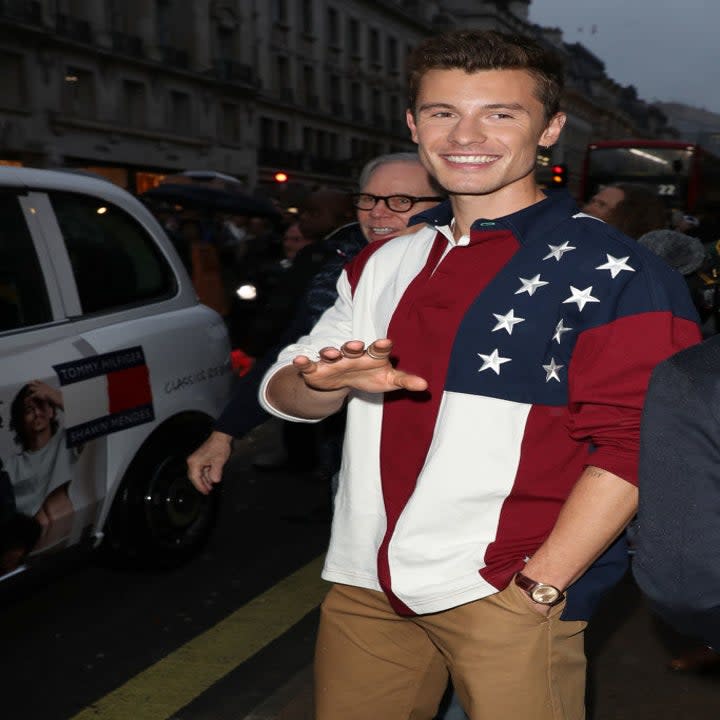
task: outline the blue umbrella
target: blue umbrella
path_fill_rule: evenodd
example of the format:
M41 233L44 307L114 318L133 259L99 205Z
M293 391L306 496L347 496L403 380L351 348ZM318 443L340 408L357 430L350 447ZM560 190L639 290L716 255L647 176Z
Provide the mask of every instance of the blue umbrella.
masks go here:
M172 203L186 207L224 212L231 214L268 217L279 215L278 209L268 200L235 190L231 190L213 185L206 185L199 182L178 183L168 182L159 185L145 192L140 196L143 200Z

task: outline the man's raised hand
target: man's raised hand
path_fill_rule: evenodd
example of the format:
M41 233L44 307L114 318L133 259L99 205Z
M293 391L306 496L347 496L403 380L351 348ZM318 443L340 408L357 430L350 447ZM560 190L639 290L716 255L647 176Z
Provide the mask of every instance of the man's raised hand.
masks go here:
M389 338L375 340L366 347L362 341L356 340L347 341L339 348L327 347L320 350L318 360L314 361L306 356L297 356L293 361L293 365L299 372L305 383L315 390L328 391L346 389L353 389L371 393L382 393L403 389L411 391L423 391L427 389L427 382L423 378L394 368L390 360L393 343Z

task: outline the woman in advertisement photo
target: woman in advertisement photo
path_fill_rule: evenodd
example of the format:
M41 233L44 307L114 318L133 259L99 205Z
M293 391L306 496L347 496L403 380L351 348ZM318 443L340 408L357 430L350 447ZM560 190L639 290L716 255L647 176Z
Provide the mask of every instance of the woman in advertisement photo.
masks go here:
M38 546L47 547L61 540L70 532L74 508L69 489L74 476L74 469L80 450L66 448L65 435L60 422L63 409L63 399L60 391L39 380L33 380L22 387L13 400L10 409L10 430L14 432L14 440L20 451L5 459L5 466L13 487L17 512L35 519L43 529Z

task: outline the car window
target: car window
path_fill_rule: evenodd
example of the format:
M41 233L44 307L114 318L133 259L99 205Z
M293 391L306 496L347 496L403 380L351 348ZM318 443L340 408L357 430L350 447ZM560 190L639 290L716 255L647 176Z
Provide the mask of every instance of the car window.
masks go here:
M173 272L147 232L138 222L122 209L101 199L71 193L49 192L49 196L65 241L77 286L83 313L93 313L166 297L174 293L176 286Z
M52 315L44 279L32 239L16 194L12 192L0 192L0 332L50 322Z

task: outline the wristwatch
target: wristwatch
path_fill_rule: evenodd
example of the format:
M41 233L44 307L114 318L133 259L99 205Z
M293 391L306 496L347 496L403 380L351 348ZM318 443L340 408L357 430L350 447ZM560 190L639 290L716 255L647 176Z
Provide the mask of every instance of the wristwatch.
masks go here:
M554 606L563 600L565 596L563 592L557 588L551 585L538 582L518 572L515 577L514 583L519 587L536 603L549 606Z

